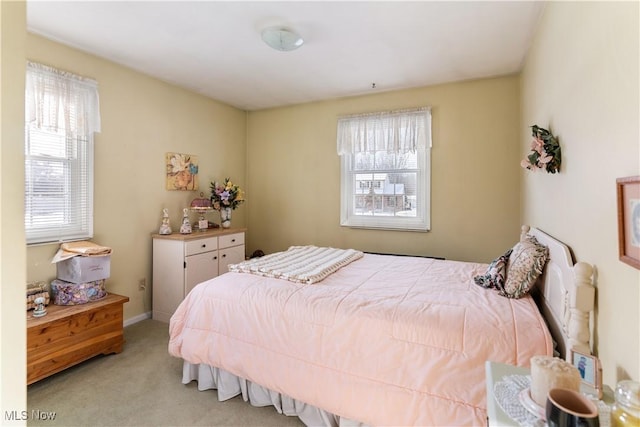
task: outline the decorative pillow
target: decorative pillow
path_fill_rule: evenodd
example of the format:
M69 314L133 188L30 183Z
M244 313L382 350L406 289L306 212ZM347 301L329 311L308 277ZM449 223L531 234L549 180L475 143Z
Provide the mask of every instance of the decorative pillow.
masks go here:
M503 291L506 277L507 263L512 252L510 248L507 252L491 262L485 275L474 276L474 282L480 286L487 288L494 288Z
M504 287L499 294L511 298L520 298L527 294L543 270L549 255L547 247L541 244L532 236L527 236L524 240L515 245L509 258L507 265L506 281Z

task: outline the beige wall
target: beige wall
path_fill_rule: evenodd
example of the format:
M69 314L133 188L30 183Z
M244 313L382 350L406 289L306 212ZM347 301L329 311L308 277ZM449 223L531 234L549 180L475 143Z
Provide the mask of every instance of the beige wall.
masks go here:
M24 243L24 196L22 183L24 174L24 80L25 66L24 61L26 9L24 1L11 2L1 1L0 6L0 228L0 376L2 380L0 386L0 425L25 425L22 411L26 410L26 372L24 360L26 360L26 319L24 313L24 294L26 250ZM6 414L16 410L13 420L9 420Z
M291 244L310 244L357 248L368 251L438 256L452 259L487 262L501 254L517 240L519 229L519 78L511 76L313 103L249 113L248 127L249 221L248 251L259 248L267 252L285 249ZM431 105L433 126L431 231L426 233L351 229L340 226L340 160L336 150L336 121L339 115L414 107Z
M521 156L527 151L530 140L526 125L549 127L558 136L563 154L562 172L558 175L523 173L522 197L523 221L534 224L563 241L569 242L578 261L593 263L597 269L597 308L595 350L603 362L605 383L612 385L624 378L640 379L640 271L618 260L618 240L616 198L616 177L640 175L639 100L639 2L552 2L547 5L522 75L523 125L521 132Z
M27 38L26 55L29 59L96 79L99 85L102 131L95 136L94 241L112 248L111 276L106 285L108 291L129 296L131 301L125 305L125 320L151 311L151 233L156 232L161 224L162 208L168 207L173 231L178 232L183 210L199 192L165 190L165 152L180 152L198 156L200 188L208 198L210 181L231 175L238 184L245 184L245 131L246 113L242 111L146 76L115 64L30 34ZM56 274L55 267L49 261L58 248L58 244L28 247L27 254L27 280L52 280ZM234 225L245 226L244 210L237 210L233 219ZM148 283L146 291L138 290L138 281L144 277ZM218 216L213 212L208 219L219 222Z

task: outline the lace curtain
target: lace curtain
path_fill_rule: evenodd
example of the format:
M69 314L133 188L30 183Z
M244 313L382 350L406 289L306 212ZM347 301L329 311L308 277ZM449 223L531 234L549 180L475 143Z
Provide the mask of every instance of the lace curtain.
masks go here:
M361 152L386 151L390 153L404 154L410 152L415 153L417 149L424 149L431 146L431 115L429 106L417 109L374 113L342 117L338 119L337 142L337 150L339 155L350 154Z
M39 129L45 129L53 131L64 129L68 135L73 137L84 136L100 131L101 124L100 120L99 99L96 81L40 64L28 61L26 79L25 117L27 125L34 126Z

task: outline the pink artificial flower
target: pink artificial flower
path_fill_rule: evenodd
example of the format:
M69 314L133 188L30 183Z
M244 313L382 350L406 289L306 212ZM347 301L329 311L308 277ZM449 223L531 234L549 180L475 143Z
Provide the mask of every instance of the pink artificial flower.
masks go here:
M526 169L530 169L530 164L527 159L523 159L520 164L520 166Z
M541 155L544 150L544 144L541 138L534 138L534 139L531 144L531 150L534 151L538 152Z
M550 162L553 158L554 157L548 154L543 150L542 151L538 160L538 162L542 164L543 165L545 165Z

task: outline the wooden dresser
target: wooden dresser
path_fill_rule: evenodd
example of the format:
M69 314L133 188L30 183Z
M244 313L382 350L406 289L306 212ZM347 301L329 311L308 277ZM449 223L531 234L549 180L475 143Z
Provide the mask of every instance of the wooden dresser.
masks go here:
M115 294L109 294L100 300L80 305L70 306L49 305L45 316L37 318L32 317L33 311L27 311L27 385L32 383L100 354L120 353L123 348L123 304L129 301L128 297Z

